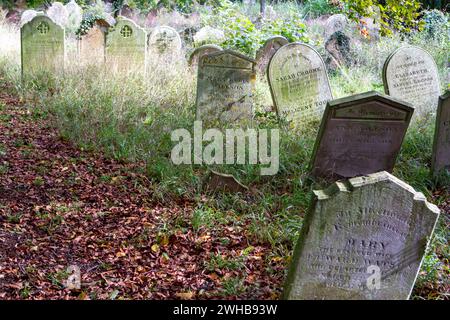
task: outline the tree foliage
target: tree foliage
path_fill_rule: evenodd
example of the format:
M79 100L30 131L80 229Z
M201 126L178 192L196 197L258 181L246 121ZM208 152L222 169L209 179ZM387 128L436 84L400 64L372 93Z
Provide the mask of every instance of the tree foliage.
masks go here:
M346 8L349 18L354 20L358 20L362 17L375 17L376 21L378 19L381 27L381 35L392 35L393 31L397 31L407 33L417 29L422 29L424 23L419 20L421 5L420 1L416 0L342 0L346 3Z

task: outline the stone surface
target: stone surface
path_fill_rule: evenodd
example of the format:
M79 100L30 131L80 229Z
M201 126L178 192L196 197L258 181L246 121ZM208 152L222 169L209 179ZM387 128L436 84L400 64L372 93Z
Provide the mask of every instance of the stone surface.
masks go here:
M249 121L253 118L253 95L256 75L255 74L255 61L241 54L228 50L222 51L202 56L199 62L198 69L196 109L197 119L210 124L229 123L243 123Z
M161 54L176 54L180 52L182 44L180 36L176 30L171 27L167 26L158 26L151 32L148 43L149 43L149 48L152 53Z
M328 39L325 44L325 50L331 55L326 61L329 69L334 70L342 66L347 66L351 64L351 39L341 31L337 31L331 35Z
M105 62L105 52L106 34L107 30L110 26L106 21L102 20L97 20L94 24L92 28L84 35L82 35L78 43L79 47L80 62L83 64L103 65Z
M316 117L320 117L322 114L327 102L332 99L332 95L327 74L325 65L319 53L310 46L305 44L295 43L291 43L282 47L275 53L270 62L268 68L268 78L272 96L279 118L289 121L293 121L294 124Z
M65 28L68 22L68 13L66 8L62 3L58 2L54 2L49 8L47 11L47 16L51 19L56 23L62 27Z
M30 21L24 24L21 30L21 54L22 76L30 75L34 73L38 73L44 71L53 74L64 71L65 37L64 30L44 14L38 14Z
M245 192L250 189L237 180L233 175L216 172L212 170L209 175L208 180L206 186L207 190L212 192L219 191L229 192L236 193L241 192L241 193Z
M32 20L38 13L38 11L32 10L26 10L22 13L20 23L21 28L24 24L25 24Z
M380 172L373 174L337 182L325 190L314 191L314 200L304 222L298 243L296 247L285 286L284 297L288 299L344 299L403 300L409 298L427 246L439 216L439 209L434 205L427 202L423 194L416 191L404 182L386 172Z
M145 72L146 65L147 45L147 34L143 28L139 27L136 23L129 19L123 17L119 17L114 27L110 28L108 33L106 36L106 58L107 64L111 67L113 71L127 72Z
M311 169L313 175L329 180L352 177L382 171L391 172L412 116L414 108L405 103L384 95L374 92L365 93L330 101L327 106L324 114L312 156Z
M447 172L450 172L450 91L447 91L447 93L439 98L439 104L437 112L433 152L432 161L432 169L434 175L438 174L442 170L447 170Z
M325 24L325 38L329 37L334 33L338 31L342 31L341 32L345 31L345 29L348 23L348 21L347 17L343 14L334 14L328 18Z
M222 47L215 45L204 45L195 49L191 54L189 58L189 64L192 68L196 68L198 64L199 60L203 55L213 53L215 52L222 51Z
M281 36L275 36L266 40L264 44L258 51L256 55L256 69L259 74L263 75L265 74L270 60L275 53L283 46L289 43L287 39Z
M385 92L394 97L411 103L416 109L416 115L420 116L430 112L435 112L436 110L440 93L440 83L436 64L431 55L422 48L411 46L407 46L398 49L389 56L384 65L383 72L383 79Z

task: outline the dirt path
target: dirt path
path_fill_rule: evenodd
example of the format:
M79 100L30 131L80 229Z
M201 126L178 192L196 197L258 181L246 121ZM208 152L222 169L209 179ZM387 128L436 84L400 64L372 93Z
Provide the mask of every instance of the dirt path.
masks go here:
M202 298L221 297L227 284L242 286L245 290L239 291L239 287L228 288L228 298L276 298L280 291L284 267L283 262L274 262L272 274L266 272L264 257L269 248L255 245L240 268L215 268L207 267L205 262L210 261L211 253L221 252L226 257L238 258L249 245L242 230L230 227L216 233L194 231L191 226L193 204L188 202L175 204L169 208L148 202L154 186L139 171L137 165L121 164L98 155L83 152L59 138L57 131L44 119L35 117L14 98L0 92L0 105L4 105L0 113L0 299L30 298L34 299L87 298L107 299L112 298L153 299L176 298ZM75 264L81 271L81 290L66 289L67 267ZM241 279L241 283L230 280Z

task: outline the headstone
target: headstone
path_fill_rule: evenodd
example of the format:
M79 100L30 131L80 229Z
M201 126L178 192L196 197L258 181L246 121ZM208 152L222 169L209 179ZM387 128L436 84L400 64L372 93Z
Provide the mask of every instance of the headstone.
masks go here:
M319 53L309 45L298 43L291 43L282 47L275 53L270 61L268 68L268 78L272 96L279 118L298 124L302 121L307 121L315 117L320 117L322 114L327 102L332 99L332 95L324 62Z
M92 65L97 65L102 66L105 62L105 49L106 35L107 29L111 26L104 20L96 20L91 29L88 30L87 33L81 36L79 42L79 46L80 62L85 65L91 64Z
M144 29L140 27L133 21L123 17L119 17L115 26L110 29L106 36L106 57L107 65L111 67L113 71L127 72L145 72L146 66L147 44L147 34Z
M203 55L212 53L220 51L222 51L222 47L215 45L204 45L195 49L191 54L189 58L189 65L193 68L197 67L199 60Z
M256 61L257 65L256 67L259 74L263 75L265 74L270 60L277 50L288 43L287 39L281 36L275 36L266 40L264 44L258 51L256 55Z
M208 26L204 26L206 27L203 27L194 34L193 39L194 43L197 45L205 43L220 43L224 41L225 40L225 36L224 31Z
M150 35L149 40L149 48L153 53L160 54L176 54L180 52L182 44L180 36L176 30L168 26L159 26L154 29Z
M79 28L81 24L83 16L82 15L82 10L80 6L74 1L76 0L71 0L70 2L65 5L66 10L68 14L68 21L66 27L66 32L68 32L75 33Z
M313 176L324 178L328 180L334 180L368 174L380 171L392 171L399 151L411 119L414 109L406 103L373 91L331 101L327 105L318 134L312 158L311 167Z
M331 35L328 39L325 44L325 48L330 55L330 56L327 60L327 65L331 70L335 70L342 66L347 66L351 64L351 42L350 38L341 31L337 31Z
M326 300L404 300L409 298L421 265L429 239L432 235L440 212L436 206L428 202L423 194L415 191L412 187L388 173L385 171L337 182L325 190L314 191L314 200L305 220L293 257L285 285L284 298L294 300L309 299Z
M447 93L439 98L439 102L436 119L436 124L435 131L433 152L432 163L432 170L434 175L438 175L441 170L445 170L450 173L450 91L447 91Z
M328 18L325 24L325 38L329 37L334 33L338 31L342 31L341 32L345 31L345 29L348 23L348 21L347 17L343 14L334 14Z
M49 8L47 11L47 16L63 28L65 28L68 22L68 13L66 8L62 3L58 2L54 2Z
M256 75L255 74L255 61L241 54L228 50L203 55L200 59L198 67L196 109L197 107L197 119L209 123L233 123L237 122L242 123L249 121L253 118L253 95Z
M24 24L21 30L21 54L22 76L30 75L34 73L45 71L51 74L55 74L64 70L64 64L65 44L64 40L65 34L63 29L44 14L38 14L30 21Z
M206 190L213 192L218 191L237 193L239 192L243 193L249 190L249 188L236 179L233 175L221 173L211 170L207 179Z
M395 98L411 103L416 109L416 115L423 115L430 112L435 112L436 110L440 93L440 84L437 67L431 55L421 48L412 46L406 46L398 49L389 56L384 65L383 72L383 79L385 92Z

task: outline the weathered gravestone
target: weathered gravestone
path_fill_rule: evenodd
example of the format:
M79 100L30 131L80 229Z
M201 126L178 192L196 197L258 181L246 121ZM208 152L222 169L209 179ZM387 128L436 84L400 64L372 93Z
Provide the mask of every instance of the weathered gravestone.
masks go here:
M348 21L347 17L343 14L334 14L327 19L325 26L325 38L329 37L334 33L338 31L344 32L346 27L348 23Z
M440 94L440 85L437 67L431 55L421 48L412 46L400 48L391 54L385 62L383 70L383 80L386 93L398 99L411 103L416 109L416 116L424 115L429 112L435 112Z
M283 46L289 43L287 39L281 36L275 36L266 40L264 44L258 51L256 55L256 68L258 73L262 75L266 74L267 67L273 55Z
M446 94L440 97L439 102L436 119L436 126L435 131L433 152L432 163L432 170L434 175L438 174L442 170L446 170L450 173L450 90Z
M145 72L146 65L147 45L147 34L144 29L140 27L133 21L123 17L119 17L115 26L109 29L106 38L106 58L107 64L111 67L113 71L124 71Z
M64 40L65 34L63 29L49 18L43 14L37 14L32 20L24 24L21 29L21 54L22 76L24 76L44 71L53 74L64 70L64 66L65 44Z
M376 92L369 92L328 102L322 121L314 149L311 166L312 174L317 177L325 178L329 180L352 177L382 171L392 172L396 158L409 125L414 108L389 96L382 95Z
M103 65L105 61L105 51L106 35L107 29L111 26L104 20L97 20L89 30L85 34L81 36L78 43L79 47L79 52L80 62L84 64Z
M227 50L208 54L201 57L198 66L196 110L197 120L201 120L209 124L239 123L243 124L252 120L253 116L253 96L255 80L255 61L241 54Z
M427 201L423 194L415 191L412 187L388 173L384 171L364 176L337 182L325 190L314 191L314 198L312 206L306 217L294 254L285 286L284 297L288 299L324 299L337 300L346 299L401 300L408 299L413 288L427 246L439 216L439 209Z
M324 62L319 53L310 46L305 44L297 43L290 43L280 48L273 56L268 67L268 78L272 96L279 118L296 123L316 117L320 117L322 114L327 102L332 99L332 95Z
M203 55L212 53L220 51L222 51L222 47L215 45L204 45L195 49L191 54L189 58L189 65L193 68L197 67L200 59Z
M351 39L341 31L337 31L331 35L328 39L325 44L325 49L330 55L326 60L327 65L331 70L335 70L342 66L347 66L351 64Z
M149 48L152 53L161 54L167 54L171 55L179 53L181 49L182 44L180 36L177 31L173 28L168 26L159 26L154 29L151 33L149 39Z

